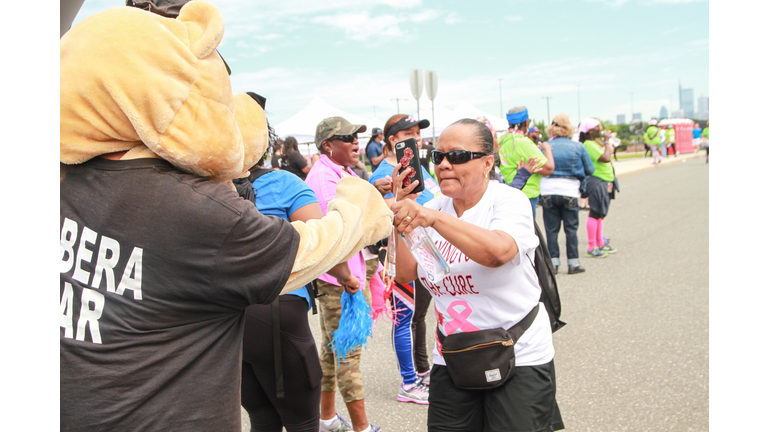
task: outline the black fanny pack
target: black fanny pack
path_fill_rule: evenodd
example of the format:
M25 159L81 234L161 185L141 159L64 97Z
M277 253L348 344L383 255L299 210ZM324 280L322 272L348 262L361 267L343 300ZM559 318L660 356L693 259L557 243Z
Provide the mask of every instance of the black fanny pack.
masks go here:
M522 320L507 330L500 328L461 333L445 336L439 331L437 332L442 348L441 352L451 377L456 387L469 390L483 390L490 389L503 385L514 375L515 361L514 345L533 322L539 310L538 303Z

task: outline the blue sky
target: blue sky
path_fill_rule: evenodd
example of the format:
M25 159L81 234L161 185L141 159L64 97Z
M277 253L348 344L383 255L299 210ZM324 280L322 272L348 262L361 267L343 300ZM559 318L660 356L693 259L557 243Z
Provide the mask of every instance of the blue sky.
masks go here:
M400 112L416 113L416 102L411 93L408 79L410 68L436 71L438 79L436 103L450 109L463 102L496 116L515 106L525 105L534 119L547 119L546 95L550 97L550 117L565 111L574 123L588 116L615 121L617 113L629 116L631 105L646 120L658 115L662 105L679 109L678 82L694 91L694 99L709 95L709 2L692 0L518 0L474 2L462 1L377 0L287 1L209 0L221 10L226 25L225 36L219 50L233 70L231 78L234 91L254 91L268 98L267 113L272 124L280 123L304 107L315 95L351 114L384 120L398 111L395 98L408 99L400 102ZM113 6L125 4L118 0L86 0L74 22ZM425 93L420 100L422 109L431 105Z

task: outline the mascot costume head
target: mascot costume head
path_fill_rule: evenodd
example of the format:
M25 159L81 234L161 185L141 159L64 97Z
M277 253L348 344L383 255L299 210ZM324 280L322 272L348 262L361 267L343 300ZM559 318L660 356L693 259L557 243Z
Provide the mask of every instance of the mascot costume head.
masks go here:
M184 6L175 20L135 8L116 7L85 19L61 37L60 49L60 161L67 164L76 164L104 154L128 151L124 158L161 157L183 171L220 181L236 178L257 161L265 151L268 141L266 117L258 103L246 94L232 95L227 67L216 49L223 37L224 23L218 8L202 1L192 1ZM237 121L247 121L245 137Z

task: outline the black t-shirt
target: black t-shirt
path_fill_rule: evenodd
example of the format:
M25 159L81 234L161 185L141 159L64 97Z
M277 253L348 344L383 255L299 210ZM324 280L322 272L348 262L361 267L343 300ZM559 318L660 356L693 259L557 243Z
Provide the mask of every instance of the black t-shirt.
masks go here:
M61 249L60 430L181 431L240 431L241 340L244 323L244 310L249 304L273 302L289 277L298 248L299 236L286 220L260 214L253 204L242 199L229 186L178 171L163 159L115 161L96 158L80 165L61 165L60 202Z
M281 161L281 168L294 174L301 178L302 180L306 179L307 174L302 171L307 165L307 163L303 156L297 151L292 150Z

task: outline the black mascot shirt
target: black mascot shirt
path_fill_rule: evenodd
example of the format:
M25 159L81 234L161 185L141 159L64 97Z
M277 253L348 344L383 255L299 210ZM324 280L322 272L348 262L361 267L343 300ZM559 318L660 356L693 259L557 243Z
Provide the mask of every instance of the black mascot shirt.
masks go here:
M290 275L299 244L299 235L286 220L260 214L252 204L242 199L229 186L181 172L160 158L114 161L97 158L79 165L61 165L60 202L61 252L60 365L61 430L183 431L240 431L240 401L241 345L245 308L253 303L266 304L274 300Z

